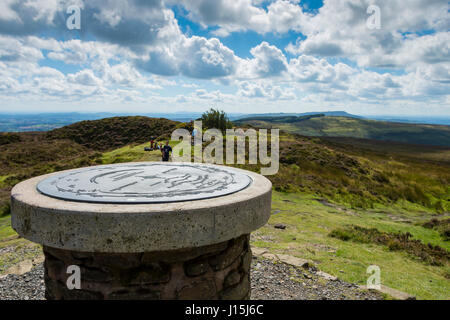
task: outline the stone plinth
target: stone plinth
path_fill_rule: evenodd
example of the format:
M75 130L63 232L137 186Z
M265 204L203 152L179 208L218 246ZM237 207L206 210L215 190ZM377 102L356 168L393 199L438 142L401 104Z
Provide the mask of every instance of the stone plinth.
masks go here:
M11 197L12 226L21 236L44 246L46 295L47 299L246 299L250 296L249 272L251 253L249 246L249 234L266 223L270 215L271 197L271 183L263 176L243 170L207 164L173 163L159 163L132 163L70 170L34 178L20 183L13 188ZM81 273L81 289L69 290L66 285L69 265L79 266Z
M196 248L138 253L85 253L44 247L45 259L45 267L46 299L191 299L230 299L237 300L249 298L249 271L251 259L251 254L248 244L249 236L245 235L238 238L213 245ZM66 271L69 265L80 265L82 275L81 290L68 290L66 283L69 276Z

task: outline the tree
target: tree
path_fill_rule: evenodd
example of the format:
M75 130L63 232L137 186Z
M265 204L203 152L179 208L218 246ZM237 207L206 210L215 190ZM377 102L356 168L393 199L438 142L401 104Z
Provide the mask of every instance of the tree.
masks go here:
M202 117L201 117L203 128L207 129L214 128L221 130L223 133L227 129L231 129L232 127L232 122L229 120L224 111L218 110L211 108L210 110L202 114Z

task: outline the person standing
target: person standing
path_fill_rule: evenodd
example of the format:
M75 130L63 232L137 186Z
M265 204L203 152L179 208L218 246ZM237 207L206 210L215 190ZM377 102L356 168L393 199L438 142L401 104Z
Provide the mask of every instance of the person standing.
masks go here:
M153 150L154 148L154 138L151 138L150 143L150 149ZM156 149L156 144L155 147Z
M162 161L169 161L170 157L170 152L172 152L172 149L170 145L168 144L170 143L169 140L167 140L165 146L164 145L161 149L162 157Z
M192 132L191 145L194 146L195 141L195 137L197 134L198 131L195 127Z

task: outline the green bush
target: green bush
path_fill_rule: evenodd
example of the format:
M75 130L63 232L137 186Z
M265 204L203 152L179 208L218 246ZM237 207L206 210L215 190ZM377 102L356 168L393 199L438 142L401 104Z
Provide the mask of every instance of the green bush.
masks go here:
M450 219L443 219L441 220L434 218L429 221L425 222L422 226L429 229L433 229L439 232L439 233L445 241L449 241L450 239Z
M2 217L10 214L10 208L11 210L10 203L11 202L7 202L0 205L0 217Z
M213 128L221 130L224 134L226 129L231 129L232 127L232 122L230 121L229 120L224 111L222 111L211 108L210 110L204 113L203 114L201 118L202 122L203 129L209 129Z
M332 237L345 241L347 241L351 239L352 237L346 230L340 229L335 229L330 232L329 236Z
M339 228L332 230L328 236L340 239L344 241L352 241L362 243L373 243L379 245L385 245L390 251L405 251L413 256L417 257L425 263L437 266L448 265L450 258L450 252L444 248L430 244L423 244L420 240L412 239L412 234L408 232L404 233L400 232L398 233L382 232L375 228L366 228L354 225L350 225L345 228Z
M399 241L396 239L392 239L388 241L387 246L390 251L396 251L401 249L401 245Z

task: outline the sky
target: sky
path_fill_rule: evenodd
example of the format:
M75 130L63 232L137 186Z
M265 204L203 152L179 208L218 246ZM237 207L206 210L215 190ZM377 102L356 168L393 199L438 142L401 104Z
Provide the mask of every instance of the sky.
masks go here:
M405 115L450 116L450 26L449 1L444 0L136 0L1 0L0 5L0 112L132 112L155 113L203 111L212 107L235 113L300 112L340 110L363 115Z

